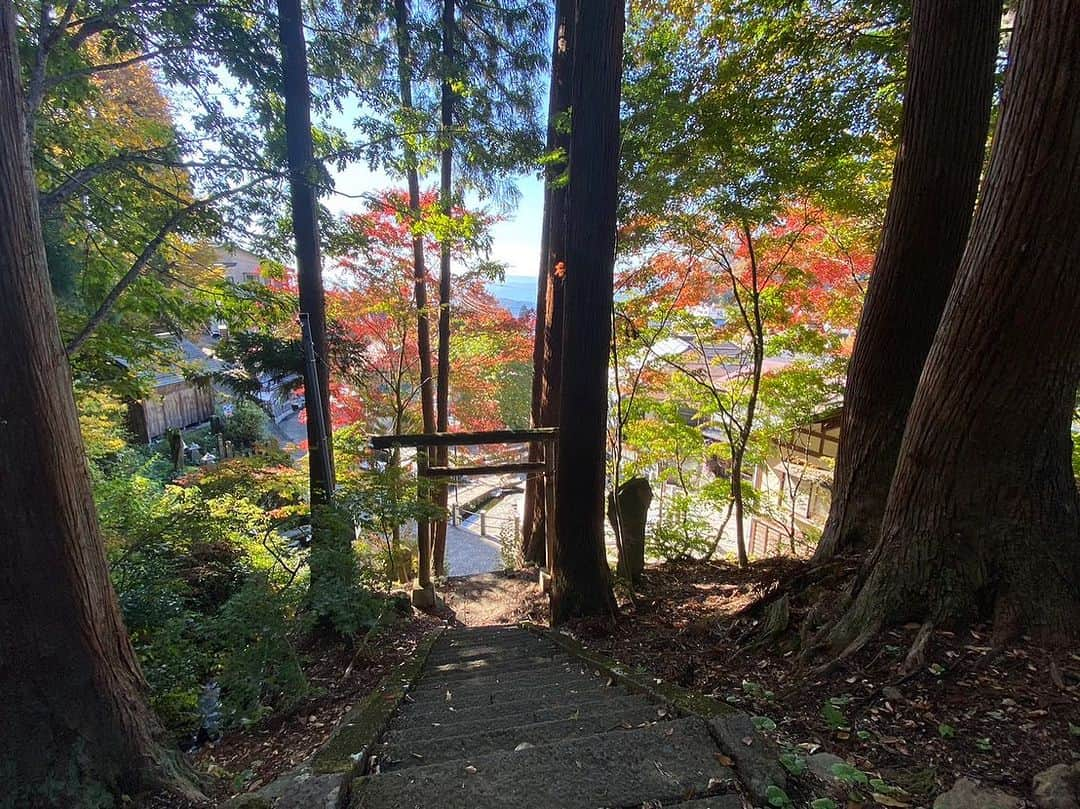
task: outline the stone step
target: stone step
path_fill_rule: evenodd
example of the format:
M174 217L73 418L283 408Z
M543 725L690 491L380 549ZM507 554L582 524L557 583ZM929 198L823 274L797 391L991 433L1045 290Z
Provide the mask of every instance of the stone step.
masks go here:
M384 745L379 757L383 771L401 769L472 757L501 750L513 751L523 744L535 747L556 743L566 739L631 729L660 721L651 706L637 706L619 711L612 711L609 706L606 710L573 719L564 719L485 730L443 738L411 739L407 741Z
M417 700L424 699L433 695L442 698L448 689L452 694L463 696L477 692L504 690L518 688L532 688L541 689L552 684L569 683L598 683L607 681L589 674L587 669L570 663L566 665L546 667L542 669L505 672L494 672L470 678L459 679L451 681L431 679L421 682L409 692Z
M507 654L521 651L554 649L559 647L550 641L526 634L509 638L489 641L479 640L475 642L464 640L437 643L432 649L428 659L442 662L444 658L459 658L463 659Z
M606 687L603 681L584 678L562 677L528 684L490 685L466 689L444 688L410 696L411 701L407 707L409 712L419 714L431 711L440 712L451 707L455 710L450 713L477 707L497 706L506 703L529 699L545 698L554 704L568 695L578 695L602 690ZM625 693L622 689L616 688L615 693Z
M458 701L451 696L450 700L435 697L403 705L396 719L400 719L406 724L413 722L440 722L465 721L476 716L490 716L519 713L534 708L572 706L585 702L625 694L621 689L609 690L602 684L589 684L561 689L513 689L483 697Z
M535 670L550 666L564 665L574 659L563 653L553 653L549 655L527 655L505 662L494 659L485 659L460 663L425 666L423 676L426 681L450 681L472 678L493 673L504 674L512 672Z
M549 700L531 700L510 704L508 710L494 710L455 714L438 718L401 716L394 719L384 739L389 744L407 744L429 739L436 739L523 726L542 722L585 718L630 710L652 711L659 718L658 709L639 697L622 696L593 695L575 702L567 701L555 705Z
M475 809L511 806L517 809L595 809L599 807L637 807L649 801L677 803L715 790L720 782L734 782L734 773L717 762L715 746L702 720L692 718L660 723L645 728L605 733L517 751L499 751L455 761L412 767L354 780L350 809L416 809L423 806L444 809Z

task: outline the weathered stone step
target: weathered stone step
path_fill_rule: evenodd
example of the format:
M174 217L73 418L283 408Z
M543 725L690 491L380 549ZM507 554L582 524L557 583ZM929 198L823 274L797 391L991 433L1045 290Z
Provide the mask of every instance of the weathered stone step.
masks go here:
M599 683L607 681L591 675L586 669L571 664L566 666L546 667L542 669L505 672L493 672L475 677L452 681L434 680L423 682L409 692L415 700L421 700L433 696L443 698L448 689L454 696L465 696L475 692L496 691L518 688L531 688L542 689L549 685L565 683L569 685L573 683Z
M476 663L482 661L508 662L521 657L536 656L556 656L564 651L550 644L540 645L512 645L504 649L491 649L485 646L483 651L473 654L468 654L450 651L434 656L429 656L427 660L427 666L432 667L448 664Z
M649 801L677 803L715 789L718 781L734 781L734 774L716 761L714 744L702 721L691 717L634 730L609 732L515 752L500 751L456 761L392 771L354 780L350 806L354 809L417 809L424 806L457 809L512 806L516 809L595 809L599 807L638 807Z
M559 647L547 640L522 632L511 637L487 641L480 639L476 641L462 640L441 641L432 648L429 660L440 661L444 658L467 658L491 656L520 651L553 649Z
M525 655L506 661L495 659L483 659L472 661L426 666L423 673L424 678L429 681L452 681L458 679L466 679L490 673L507 673L540 669L544 667L565 665L573 659L561 652L555 651L548 654L535 654Z
M529 700L511 704L508 710L502 710L504 706L485 711L478 711L438 718L400 716L393 721L385 739L388 744L406 744L421 740L442 738L523 726L537 723L605 715L626 710L660 710L638 697L594 695L579 701L554 704L549 700Z
M574 689L545 691L526 690L505 693L502 700L478 700L457 704L452 701L427 701L410 705L393 720L391 727L419 724L463 722L480 717L496 717L506 715L526 715L533 710L552 708L571 712L582 704L623 695L622 691L611 692L599 685Z
M406 712L419 715L428 712L440 713L453 707L452 713L478 707L496 707L506 703L543 697L552 704L563 700L567 697L601 691L606 687L602 681L583 678L568 678L564 677L535 683L500 685L488 687L476 687L464 690L458 689L440 689L413 696ZM617 688L614 693L619 694L626 693Z
M563 719L475 732L443 738L412 739L385 745L380 755L381 768L385 771L389 769L401 769L472 757L501 750L513 751L523 744L535 747L556 743L566 739L631 729L661 721L651 706L636 706L619 711L606 710L572 719Z

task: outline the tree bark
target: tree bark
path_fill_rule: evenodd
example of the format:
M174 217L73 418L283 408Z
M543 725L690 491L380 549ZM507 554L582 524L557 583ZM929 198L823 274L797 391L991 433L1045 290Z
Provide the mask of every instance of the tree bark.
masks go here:
M453 146L452 135L454 94L451 83L454 59L455 0L443 0L442 17L442 73L440 106L442 135L441 151L440 206L442 214L449 218L452 214ZM451 242L447 240L440 244L440 304L438 322L437 377L436 389L437 431L448 432L450 357L451 253ZM438 575L444 575L447 525L444 519L435 524L433 557L434 569ZM448 488L445 480L438 482L435 494L436 505L445 511L448 504ZM447 466L449 448L439 447L436 451L436 463L440 466Z
M848 371L840 444L829 517L813 561L821 563L842 552L866 550L876 542L909 408L967 239L986 147L1001 16L1001 0L917 0L914 4L901 137L883 231Z
M992 618L999 641L1021 631L1048 638L1077 638L1080 630L1080 500L1070 464L1070 424L1080 373L1080 276L1075 267L1080 245L1080 0L1050 0L1021 4L1004 93L1003 113L970 237L913 403L882 527L865 584L829 639L838 647L887 623L916 620L948 625Z
M571 74L571 107L574 112L571 135L565 271L566 301L564 312L563 345L574 346L573 358L563 355L556 488L556 526L554 550L554 576L551 592L552 623L559 624L574 616L614 613L615 607L605 550L604 525L608 389L619 160L619 110L625 9L623 0L591 0L577 3L574 31L574 62Z
M422 235L413 236L414 295L417 312L417 336L421 381L421 402L423 430L426 434L435 432L436 424L434 401L430 330L426 288L427 276ZM413 110L411 50L406 0L394 0L396 42L398 53L398 67L399 89L402 107L408 110ZM415 222L419 222L422 216L416 154L406 144L404 148L410 211ZM422 518L417 525L419 580L421 585L427 585L430 580L431 529L428 521ZM423 499L429 497L424 480L418 483L418 498Z
M69 370L50 287L20 89L15 10L10 0L0 0L0 188L0 321L6 340L0 355L0 454L6 466L0 477L0 501L3 505L4 564L0 568L0 709L0 792L14 806L72 806L88 804L93 790L103 790L118 796L165 784L179 785L180 772L161 744L162 730L146 705L146 687L112 590L80 435Z
M532 399L534 426L556 426L559 421L559 401L561 385L564 279L556 269L560 262L565 262L567 186L562 180L566 167L565 159L547 164L545 172L545 191L537 308ZM556 0L547 139L547 153L569 153L570 139L564 120L570 107L570 82L574 18L572 0ZM540 476L531 476L527 482L523 536L523 559L541 565L546 563L546 527L544 515L544 479ZM541 460L543 448L536 444L530 450L530 460Z
M334 474L326 334L326 323L315 178L319 168L315 160L311 128L311 104L302 16L299 0L278 0L278 20L282 60L287 160L288 164L292 222L295 237L300 311L308 315L317 371L311 379L305 363L305 388L308 405L307 431L311 501L313 507L328 503L333 489ZM311 413L313 404L321 408L323 425ZM318 396L315 400L309 393L317 388ZM322 446L324 429L326 447Z

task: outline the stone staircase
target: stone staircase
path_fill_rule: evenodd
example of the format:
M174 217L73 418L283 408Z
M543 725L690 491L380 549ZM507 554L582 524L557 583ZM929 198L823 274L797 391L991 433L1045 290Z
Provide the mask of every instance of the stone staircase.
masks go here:
M676 716L670 709L629 693L608 678L591 673L585 664L548 640L518 628L484 627L449 629L432 648L420 678L398 710L371 759L369 774L353 780L349 800L350 809L487 809L497 807L520 809L582 809L679 806L685 809L743 809L734 771L725 765L704 719Z

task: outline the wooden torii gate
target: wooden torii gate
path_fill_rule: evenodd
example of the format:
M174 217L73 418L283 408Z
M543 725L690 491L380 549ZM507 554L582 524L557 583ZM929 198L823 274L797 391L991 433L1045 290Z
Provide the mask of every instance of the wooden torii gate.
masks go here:
M555 459L558 441L558 428L543 427L529 429L447 433L421 433L375 436L370 439L371 448L378 450L387 450L397 447L415 447L418 478L452 478L520 473L542 474L544 478L544 497L546 561L546 569L541 571L541 582L545 587L554 573L554 491ZM457 447L508 444L537 444L542 444L544 461L476 465L470 466L429 466L429 450L438 447ZM434 605L436 599L432 579L432 533L427 519L417 519L418 565L417 585L412 594L413 603L420 608Z

